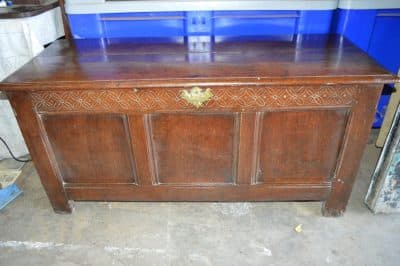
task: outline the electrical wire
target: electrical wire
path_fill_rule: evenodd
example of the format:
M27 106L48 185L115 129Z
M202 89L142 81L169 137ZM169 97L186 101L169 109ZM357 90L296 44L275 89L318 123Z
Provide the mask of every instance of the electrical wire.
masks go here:
M0 141L4 144L12 158L17 161L20 162L25 162L23 163L29 162L32 160L30 159L20 159L15 157L10 148L6 142L2 137L0 137Z

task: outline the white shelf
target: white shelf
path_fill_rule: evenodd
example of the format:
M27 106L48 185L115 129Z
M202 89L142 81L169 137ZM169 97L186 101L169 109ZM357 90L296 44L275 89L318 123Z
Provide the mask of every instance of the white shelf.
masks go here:
M400 9L400 0L339 0L339 2L338 7L342 9Z
M104 13L139 12L195 11L206 11L211 10L215 11L255 10L332 10L337 8L337 0L232 0L216 0L218 1L206 0L201 1L195 0L174 0L170 1L166 0L144 0L134 1L136 0L126 1L86 0L66 0L65 6L67 14L89 14Z

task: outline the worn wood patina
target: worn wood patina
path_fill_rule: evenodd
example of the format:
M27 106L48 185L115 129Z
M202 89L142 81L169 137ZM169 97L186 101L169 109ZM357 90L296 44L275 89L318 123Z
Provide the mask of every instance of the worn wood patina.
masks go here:
M325 35L298 35L289 40L257 39L216 39L199 50L193 51L183 37L167 41L162 39L104 39L57 41L36 58L0 84L0 89L5 90L11 102L41 180L54 209L59 212L71 212L69 200L150 201L228 201L315 200L324 202L323 213L328 216L337 216L344 212L352 188L383 84L394 82L396 78L377 65L364 53L341 37Z

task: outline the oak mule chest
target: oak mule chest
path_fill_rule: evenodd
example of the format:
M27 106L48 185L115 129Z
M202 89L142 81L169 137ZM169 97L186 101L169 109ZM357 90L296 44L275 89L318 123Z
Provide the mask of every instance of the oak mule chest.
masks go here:
M308 200L323 201L323 214L336 217L344 212L352 188L374 116L383 83L393 83L397 79L375 64L370 58L349 42L338 36L322 35L297 35L287 40L261 39L214 39L209 42L190 43L183 39L166 40L158 39L110 39L62 40L53 43L42 53L0 84L0 89L6 92L13 107L36 168L54 210L58 212L71 212L69 200L130 201L274 201Z

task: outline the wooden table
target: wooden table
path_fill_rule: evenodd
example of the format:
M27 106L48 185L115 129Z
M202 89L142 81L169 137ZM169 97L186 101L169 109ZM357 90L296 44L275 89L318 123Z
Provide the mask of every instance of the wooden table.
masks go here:
M0 89L6 91L11 102L42 183L56 212L71 212L69 200L134 201L269 201L316 200L324 202L323 213L328 216L337 216L344 212L357 172L383 84L395 82L396 78L378 66L362 52L347 41L337 36L315 35L298 35L291 40L241 39L233 40L218 38L211 42L185 42L179 38L171 40L121 39L58 41L0 85Z

